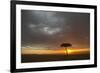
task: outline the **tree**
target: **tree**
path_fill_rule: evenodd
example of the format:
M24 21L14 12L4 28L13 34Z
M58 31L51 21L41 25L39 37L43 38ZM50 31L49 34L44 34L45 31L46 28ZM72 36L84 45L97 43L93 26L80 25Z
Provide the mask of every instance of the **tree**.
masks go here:
M68 55L68 51L67 47L71 47L73 45L69 43L63 43L62 42L61 47L64 47L67 55Z

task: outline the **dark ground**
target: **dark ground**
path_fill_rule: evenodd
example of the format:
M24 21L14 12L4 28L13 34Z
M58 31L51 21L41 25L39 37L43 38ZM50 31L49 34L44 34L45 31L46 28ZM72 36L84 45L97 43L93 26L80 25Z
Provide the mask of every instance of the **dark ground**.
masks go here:
M83 60L90 59L90 54L78 54L74 55L76 54L72 55L67 55L69 56L65 55L38 55L34 54L31 54L27 55L22 55L21 57L21 61L22 63L31 62L41 62L54 61L63 61L67 60L65 61L70 60Z

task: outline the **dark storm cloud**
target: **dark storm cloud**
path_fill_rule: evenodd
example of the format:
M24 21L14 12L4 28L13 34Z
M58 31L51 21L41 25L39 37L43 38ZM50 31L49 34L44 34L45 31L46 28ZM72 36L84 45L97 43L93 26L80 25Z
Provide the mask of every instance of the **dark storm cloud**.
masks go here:
M29 45L33 45L37 44L41 45L45 45L49 47L58 47L61 43L66 42L72 43L74 46L85 47L89 47L89 36L90 38L89 34L90 30L89 26L90 22L90 18L88 13L82 13L66 12L59 12L41 11L27 10L23 10L21 11L22 15L21 19L22 21L22 28L21 26L22 30L21 32L22 36L21 38L22 44L22 46Z

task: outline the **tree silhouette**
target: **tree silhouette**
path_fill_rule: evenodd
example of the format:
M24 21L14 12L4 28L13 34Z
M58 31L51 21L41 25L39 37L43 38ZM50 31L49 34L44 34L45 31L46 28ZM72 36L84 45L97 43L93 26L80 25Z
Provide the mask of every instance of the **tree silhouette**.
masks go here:
M64 47L67 55L68 55L68 51L67 47L71 47L73 45L69 43L63 43L62 42L61 47Z

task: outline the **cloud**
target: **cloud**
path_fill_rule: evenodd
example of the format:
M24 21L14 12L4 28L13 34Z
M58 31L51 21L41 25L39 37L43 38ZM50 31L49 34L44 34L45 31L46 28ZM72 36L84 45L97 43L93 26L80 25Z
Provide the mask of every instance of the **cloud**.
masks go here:
M42 29L44 33L45 32L47 34L52 35L57 33L61 31L61 29L59 28L55 28L45 27Z

